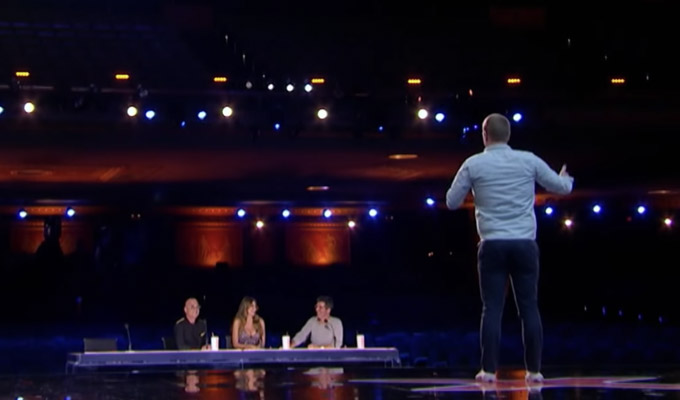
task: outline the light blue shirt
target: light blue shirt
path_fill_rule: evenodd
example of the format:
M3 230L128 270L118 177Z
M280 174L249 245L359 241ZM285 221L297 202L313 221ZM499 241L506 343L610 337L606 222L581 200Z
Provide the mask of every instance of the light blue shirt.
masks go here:
M481 240L512 239L536 239L536 219L534 210L536 182L551 193L566 194L571 192L573 185L573 178L560 176L540 158L530 152L514 150L506 144L494 144L486 147L484 151L470 157L462 164L446 194L446 204L449 209L455 209L461 206L468 192L472 190L474 200L477 229Z

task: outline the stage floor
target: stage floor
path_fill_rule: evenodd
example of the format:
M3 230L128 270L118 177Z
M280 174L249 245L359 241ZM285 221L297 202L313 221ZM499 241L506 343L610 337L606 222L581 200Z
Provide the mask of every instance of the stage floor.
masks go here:
M208 370L161 372L138 371L113 373L97 372L73 375L0 376L0 399L24 400L43 399L77 400L86 399L286 399L345 399L349 400L370 399L543 399L636 399L651 398L680 399L680 366L650 367L635 366L594 369L558 368L545 368L546 381L542 384L529 386L523 381L523 370L504 369L500 372L499 381L494 384L480 384L471 379L476 371L469 370L413 368L332 368L328 367L227 370Z

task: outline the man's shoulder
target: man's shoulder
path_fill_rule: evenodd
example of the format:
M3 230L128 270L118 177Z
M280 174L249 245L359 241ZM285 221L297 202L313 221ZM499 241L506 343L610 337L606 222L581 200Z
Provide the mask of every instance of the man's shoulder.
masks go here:
M175 322L175 325L181 325L185 323L186 321L187 320L183 317L179 319Z
M340 318L334 316L330 316L332 317L329 317L330 321L337 323L340 323L341 325L342 322Z
M519 156L524 157L530 158L534 158L537 157L533 152L526 150L524 150L512 149L513 152Z

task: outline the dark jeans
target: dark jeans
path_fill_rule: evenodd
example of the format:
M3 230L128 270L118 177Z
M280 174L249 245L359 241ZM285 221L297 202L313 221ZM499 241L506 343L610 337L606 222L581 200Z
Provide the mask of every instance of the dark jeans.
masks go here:
M536 242L532 240L486 240L480 243L478 251L478 265L480 292L483 305L480 334L483 370L493 373L497 371L501 333L501 324L508 279L510 279L522 327L525 366L528 371L540 373L543 341L543 330L537 302L537 290L539 274L539 251Z

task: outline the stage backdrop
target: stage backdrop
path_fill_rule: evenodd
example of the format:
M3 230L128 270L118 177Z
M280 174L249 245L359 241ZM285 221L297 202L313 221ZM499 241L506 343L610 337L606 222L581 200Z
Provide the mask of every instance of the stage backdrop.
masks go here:
M231 267L243 265L243 224L218 221L196 221L194 222L178 222L176 229L175 242L176 260L181 265L200 267L213 268L219 263L225 263Z
M342 223L332 223L300 222L288 226L286 232L286 257L289 263L296 265L320 267L336 264L349 264L351 259L350 254L350 241L347 225Z

